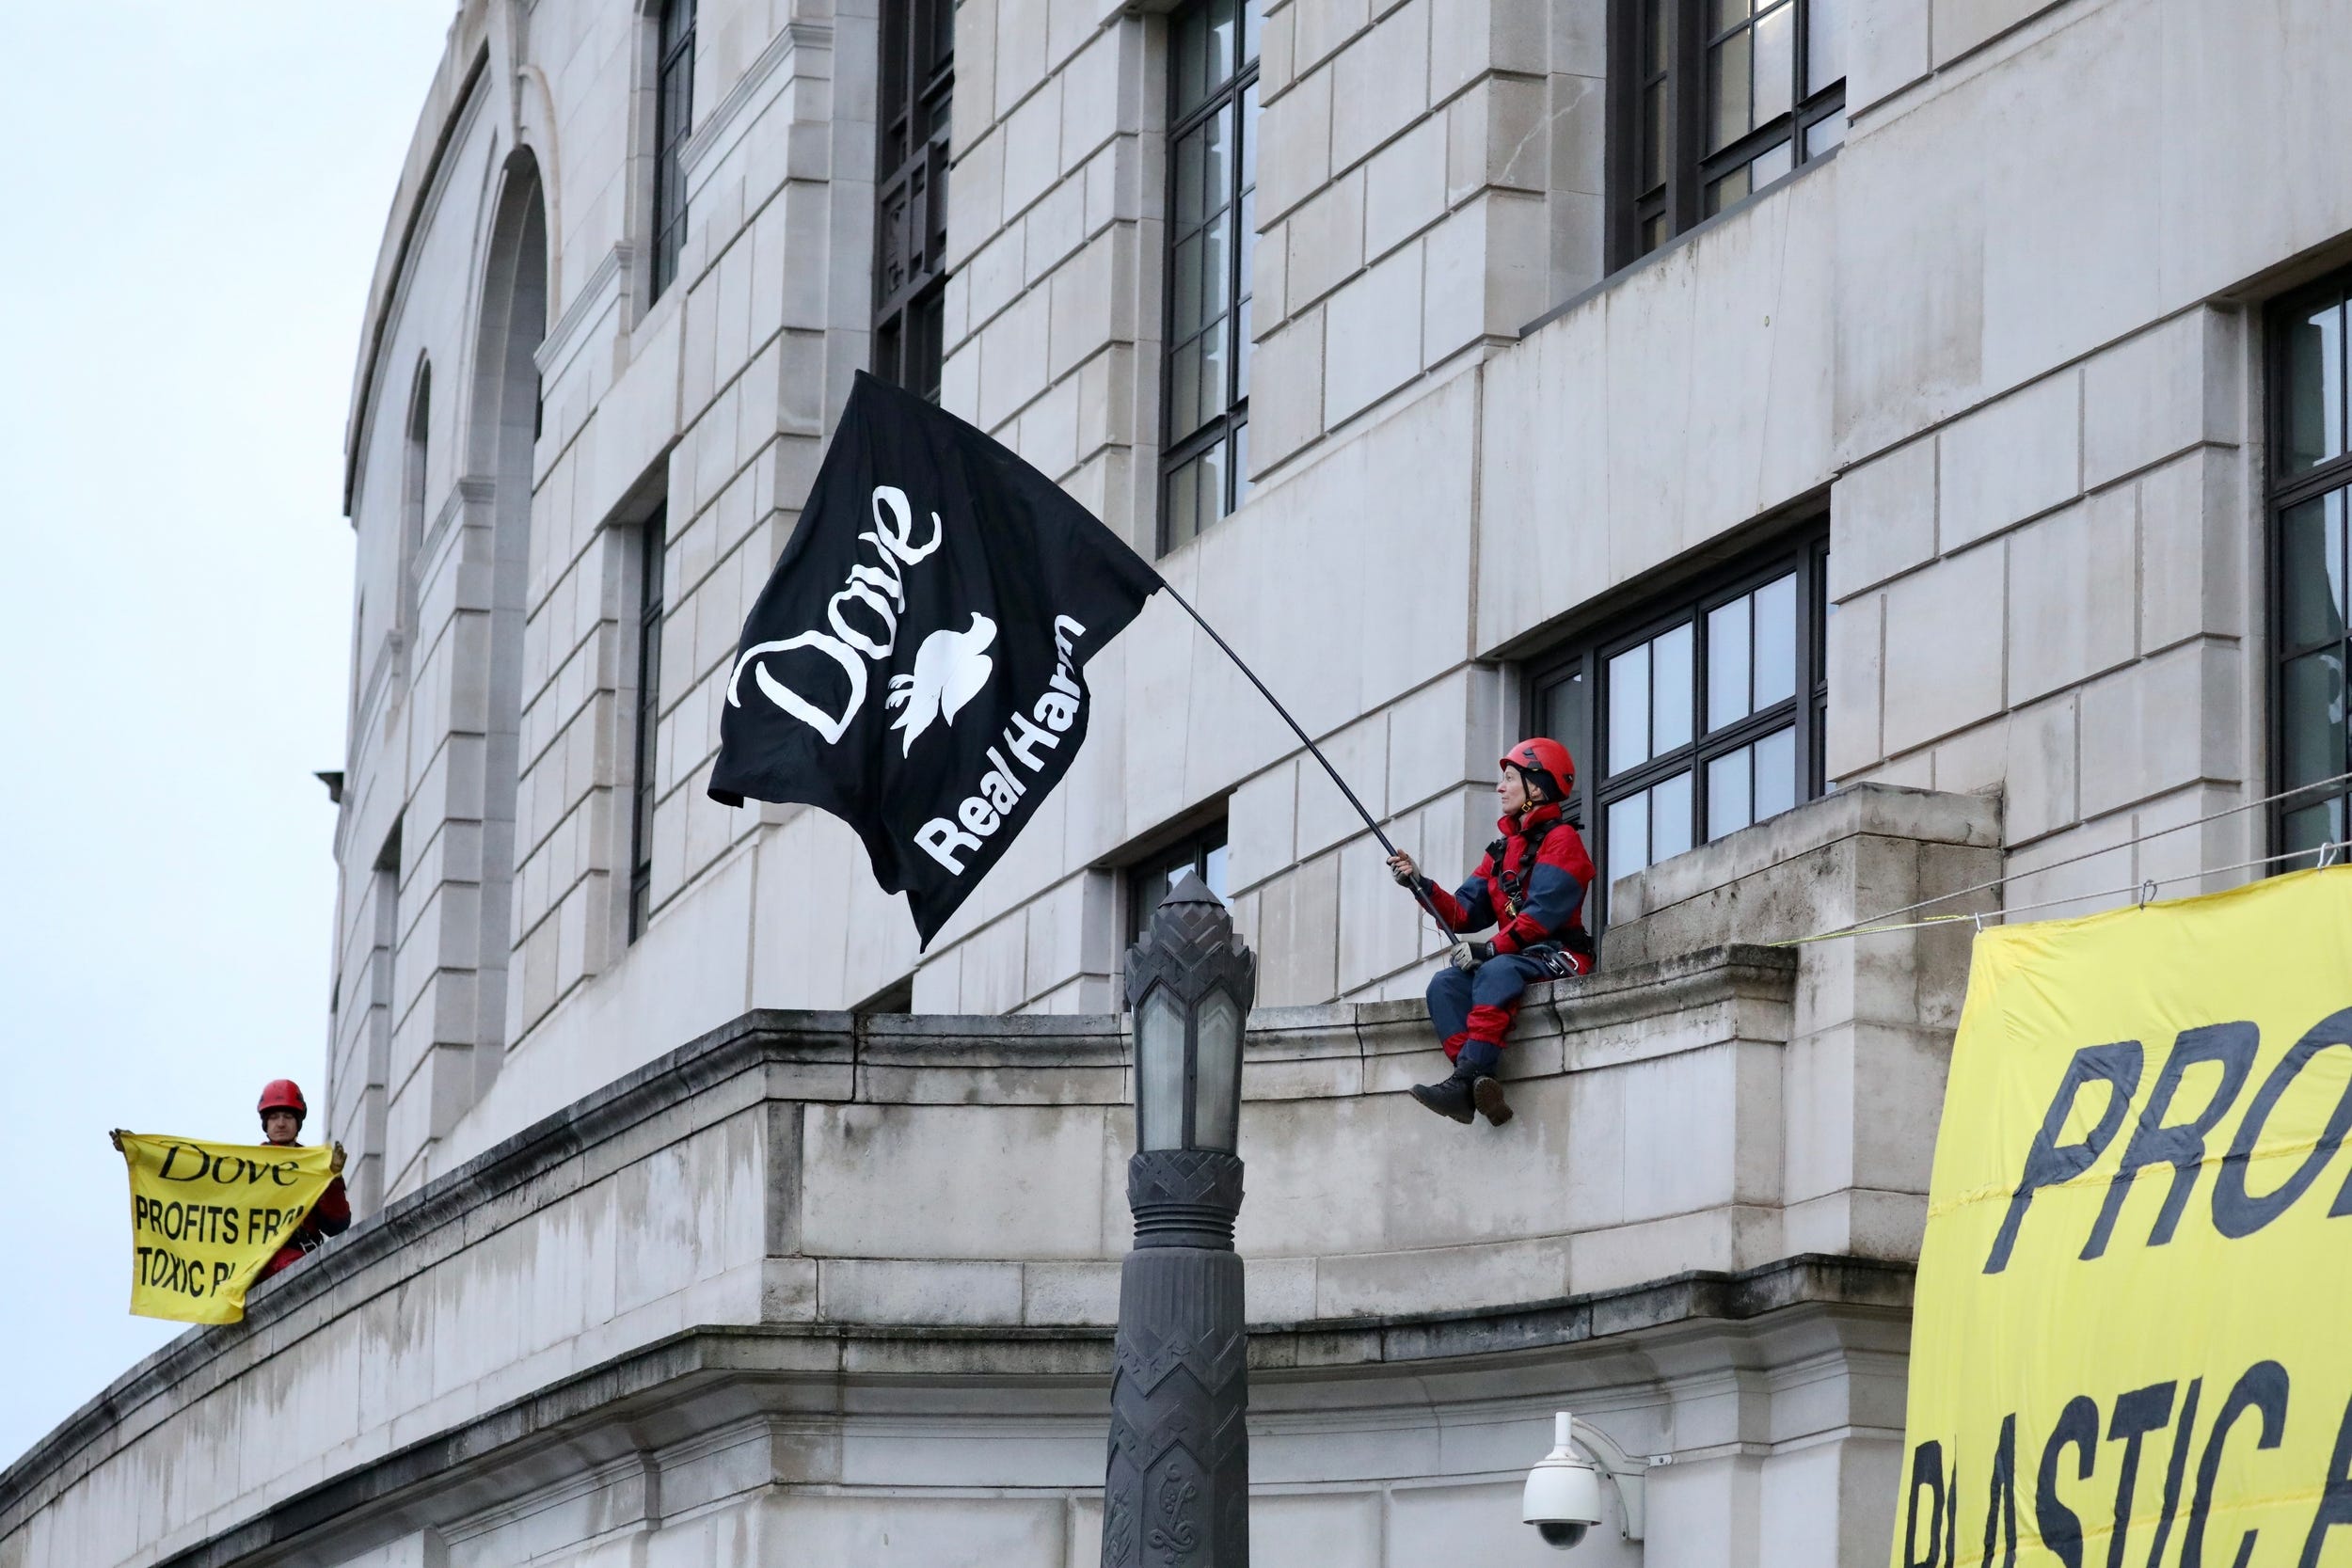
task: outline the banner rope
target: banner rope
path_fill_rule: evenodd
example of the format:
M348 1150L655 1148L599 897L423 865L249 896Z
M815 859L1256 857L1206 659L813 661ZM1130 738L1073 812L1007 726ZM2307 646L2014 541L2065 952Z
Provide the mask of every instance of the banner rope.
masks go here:
M2217 811L2198 818L2146 832L2039 866L2012 872L1978 884L1933 896L1803 938L1788 939L1767 945L1792 945L1880 930L1913 929L1949 919L1977 919L1970 913L1897 926L1881 924L1948 901L2003 888L2009 883L2090 860L2165 836L2299 796L2352 783L2352 770ZM2293 851L2235 866L2218 867L2164 880L2168 882L2199 879L2327 851L2336 845L2332 842L2318 847ZM2091 894L2021 907L2014 912L2109 895Z
M1767 946L1790 947L1840 939L1920 929L1942 925L1974 922L1979 930L1988 922L2002 921L2010 915L2129 895L2137 895L2137 907L2144 909L2161 887L2265 866L2314 854L2320 857L2315 869L2329 868L2335 852L2352 847L2352 842L2331 840L2314 848L2298 849L2250 861L2158 879L2149 878L2129 886L2043 900L2028 904L1978 912L1934 915L1916 921L1891 925L1872 923L1770 942ZM2111 847L2120 849L2137 840ZM2338 869L2352 869L2352 865L2336 864Z

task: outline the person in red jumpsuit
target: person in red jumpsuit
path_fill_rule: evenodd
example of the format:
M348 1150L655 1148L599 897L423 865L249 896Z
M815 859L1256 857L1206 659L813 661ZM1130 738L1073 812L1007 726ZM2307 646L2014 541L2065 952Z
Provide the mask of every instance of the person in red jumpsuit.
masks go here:
M346 1159L342 1144L334 1143L330 1167L336 1174L315 1205L262 1271L260 1278L269 1278L325 1244L326 1238L342 1233L351 1222L351 1207L341 1173ZM272 1146L294 1146L307 1114L307 1104L299 1088L292 1080L274 1080L263 1088L258 1107L265 1141Z
M1454 1071L1439 1084L1414 1086L1410 1093L1425 1107L1467 1125L1481 1112L1497 1127L1513 1116L1496 1071L1524 987L1539 981L1578 976L1591 972L1596 951L1581 916L1595 867L1577 830L1562 818L1561 805L1574 781L1573 762L1565 748L1549 737L1523 739L1499 760L1500 833L1470 878L1452 895L1420 874L1410 855L1398 853L1388 863L1400 885L1419 886L1457 934L1496 927L1493 939L1456 946L1449 966L1439 970L1426 990L1432 1020Z

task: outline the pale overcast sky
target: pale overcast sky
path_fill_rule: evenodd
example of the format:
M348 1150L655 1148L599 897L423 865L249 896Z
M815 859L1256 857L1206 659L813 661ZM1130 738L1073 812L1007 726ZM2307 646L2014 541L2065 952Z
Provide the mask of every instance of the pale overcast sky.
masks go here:
M264 4L80 1L69 6L0 6L0 54L11 66L0 115L0 1099L13 1194L0 1208L0 1340L10 1347L0 1386L0 1466L179 1329L131 1315L126 1178L104 1135L110 1125L242 1141L259 1138L253 1102L266 1078L290 1074L321 1105L331 942L333 810L311 770L340 768L344 739L353 541L340 506L341 449L361 315L389 201L453 9L451 0L314 0Z

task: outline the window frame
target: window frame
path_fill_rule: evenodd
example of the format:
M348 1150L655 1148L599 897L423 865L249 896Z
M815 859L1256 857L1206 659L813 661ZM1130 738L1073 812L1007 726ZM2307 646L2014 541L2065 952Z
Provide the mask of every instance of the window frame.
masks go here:
M1211 879L1209 862L1212 855L1230 852L1229 818L1221 814L1213 819L1201 822L1120 867L1122 892L1126 905L1125 940L1121 953L1139 939L1160 899L1165 896L1178 869L1187 868L1200 872L1222 902L1231 907L1230 871L1226 889L1218 890Z
M629 831L629 868L625 916L625 945L633 945L650 926L653 846L658 771L661 638L666 617L666 505L656 509L637 531L637 647Z
M654 182L647 308L657 301L676 278L689 215L681 154L693 128L693 94L698 0L665 0L654 9L655 68ZM685 20L673 38L673 21L682 14Z
M1176 115L1182 57L1175 41L1186 14L1207 8L1215 0L1186 0L1167 14L1166 85L1170 116L1165 139L1166 177L1163 216L1159 472L1155 489L1154 554L1162 557L1198 537L1247 501L1249 488L1247 471L1248 404L1246 379L1249 340L1243 323L1252 297L1250 272L1256 236L1248 230L1256 182L1257 117L1241 106L1261 81L1262 27L1253 21L1256 0L1233 0L1236 62L1232 73L1187 110ZM1177 350L1177 254L1184 242L1207 227L1207 218L1186 230L1178 220L1179 161L1184 137L1231 109L1237 128L1221 211L1232 217L1226 269L1227 306L1217 327L1186 334L1186 344L1216 329L1224 335L1225 393L1222 411L1179 439L1174 436ZM1216 518L1196 523L1184 538L1173 537L1172 486L1179 472L1218 446L1228 446Z
M1834 607L1827 596L1828 517L1816 514L1765 546L1747 551L1665 588L1524 662L1521 692L1526 730L1542 734L1546 694L1580 673L1585 683L1582 719L1577 734L1552 736L1567 747L1579 769L1562 814L1581 834L1597 871L1587 903L1586 926L1597 940L1606 921L1608 883L1620 873L1610 870L1608 807L1683 773L1691 775L1691 847L1712 842L1706 831L1708 802L1708 764L1794 724L1794 804L1819 799L1825 793L1826 622ZM1796 662L1793 694L1709 732L1705 724L1709 650L1706 625L1708 613L1793 572L1795 580ZM1613 775L1607 768L1606 740L1613 695L1605 676L1611 659L1684 624L1692 627L1691 739Z
M944 369L947 189L955 65L952 0L884 0L878 20L876 147L871 367L877 376L935 403L940 400ZM894 138L906 142L903 155L892 157ZM927 58L926 42L939 51ZM915 134L927 118L930 128Z
M1817 0L1792 0L1790 107L1710 153L1707 150L1708 50L1755 20L1710 32L1705 13L1716 0L1654 0L1666 26L1661 74L1645 71L1645 17L1653 0L1610 0L1608 26L1605 261L1613 272L1663 248L1679 236L1751 199L1788 176L1834 155L1843 139L1812 152L1805 145L1814 127L1844 115L1846 75L1808 95L1805 90ZM1785 138L1789 150L1788 167L1713 213L1705 211L1708 188L1772 150ZM1662 77L1663 107L1659 184L1644 182L1644 91ZM1663 228L1654 240L1645 237L1643 227L1654 217Z
M2285 516L2299 507L2341 490L2352 492L2352 346L2345 342L2345 326L2352 322L2352 268L2341 268L2280 294L2264 312L2263 405L2265 425L2263 518L2268 657L2265 675L2265 733L2268 752L2265 794L2276 797L2287 791L2288 730L2287 672L2293 662L2333 647L2340 651L2339 689L2352 693L2352 626L2319 642L2289 642ZM2331 293L2341 309L2336 344L2339 453L2293 477L2285 477L2291 341L2285 325ZM2287 818L2300 811L2332 803L2338 807L2329 836L2338 843L2352 830L2352 786L2341 784L2322 795L2314 784L2301 787L2294 799L2273 799L2265 809L2267 854L2283 857L2270 868L2274 875L2302 868L2296 862L2320 850L2288 851ZM2344 752L2336 775L2352 769L2352 722L2347 722ZM2347 531L2352 531L2352 494L2343 503Z

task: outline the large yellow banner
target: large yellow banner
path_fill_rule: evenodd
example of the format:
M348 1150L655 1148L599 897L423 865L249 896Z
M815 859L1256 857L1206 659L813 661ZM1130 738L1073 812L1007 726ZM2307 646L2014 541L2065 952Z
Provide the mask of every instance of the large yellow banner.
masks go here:
M125 1132L119 1139L129 1169L135 1267L131 1309L135 1314L195 1323L228 1323L241 1320L246 1291L333 1180L331 1147L241 1146Z
M2342 1568L2352 1563L2352 1165L2344 1146L2352 1123L2352 868L2288 875L2228 894L1978 935L1936 1149L1914 1325L1905 1464L1892 1557L1899 1568L2061 1563L2116 1568Z

